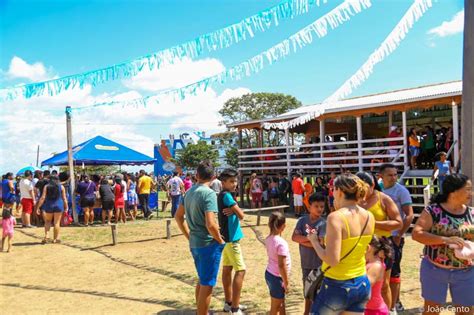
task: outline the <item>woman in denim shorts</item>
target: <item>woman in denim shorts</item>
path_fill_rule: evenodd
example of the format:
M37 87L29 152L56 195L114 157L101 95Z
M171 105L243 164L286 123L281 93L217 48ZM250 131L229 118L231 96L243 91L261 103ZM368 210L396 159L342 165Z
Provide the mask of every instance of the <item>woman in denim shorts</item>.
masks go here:
M468 206L472 192L472 184L467 176L460 174L447 175L443 184L443 192L434 197L431 204L421 214L413 231L413 239L425 245L423 258L420 270L420 278L424 303L424 314L439 314L446 301L448 288L452 299L453 311L457 314L474 314L474 266L472 258L473 253L466 253L466 250L460 251L467 243L474 241L474 209Z
M310 313L315 315L338 314L349 312L356 314L363 314L370 295L371 288L366 272L365 254L374 232L375 220L372 214L357 204L358 201L364 198L368 191L368 185L356 176L351 174L338 176L334 182L335 211L329 214L327 221L326 235L325 239L326 249L321 246L315 233L309 233L308 237L317 254L323 262L322 269L324 277L320 291L314 298ZM338 254L335 248L341 248Z

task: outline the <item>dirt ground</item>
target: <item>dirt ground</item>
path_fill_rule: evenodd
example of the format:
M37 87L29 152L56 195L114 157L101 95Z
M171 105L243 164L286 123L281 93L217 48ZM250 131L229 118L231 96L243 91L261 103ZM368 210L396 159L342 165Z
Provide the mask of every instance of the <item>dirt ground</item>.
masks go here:
M62 244L40 244L44 229L16 229L12 253L0 253L0 309L3 314L93 314L194 314L194 286L196 282L196 275L186 239L180 234L174 220L171 224L173 238L166 240L166 220L160 220L140 221L118 226L118 244L112 247L111 228L107 226L85 227L68 227L61 230ZM249 307L249 314L264 314L268 308L269 297L264 278L266 255L262 240L267 234L266 217L262 217L262 225L257 227L255 215L247 215L243 223L245 237L242 241L244 257L248 268L242 294L242 303ZM404 314L419 314L422 305L418 273L421 249L420 245L408 239L404 250L401 300L407 310ZM289 217L284 235L290 244L293 267L291 273L291 291L287 299L288 314L301 314L303 309L302 285L298 246L291 241L291 233L297 221ZM221 311L223 304L222 286L219 282L214 292L212 307L213 311Z

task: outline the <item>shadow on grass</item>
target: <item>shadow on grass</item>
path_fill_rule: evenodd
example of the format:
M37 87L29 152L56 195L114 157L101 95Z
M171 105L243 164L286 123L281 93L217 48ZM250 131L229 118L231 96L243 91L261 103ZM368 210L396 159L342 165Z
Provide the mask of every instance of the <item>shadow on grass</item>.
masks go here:
M101 249L94 249L86 248L76 244L72 244L67 242L62 242L61 245L76 249L83 251L89 251L97 253L115 262L131 267L141 270L156 273L163 276L168 277L181 282L190 286L196 286L196 277L192 276L158 268L145 265L130 261L114 256L107 252ZM38 239L42 239L42 238L30 233L23 231L19 231L28 236ZM219 288L216 288L214 293L219 294L223 293L223 290Z
M28 290L32 290L54 292L70 293L75 294L82 294L86 295L103 297L113 299L122 300L145 303L158 305L162 305L168 307L178 309L184 309L190 306L184 304L179 301L166 299L142 298L131 297L115 293L102 292L89 290L67 288L49 287L44 286L40 285L23 285L16 283L0 283L0 286L8 287L13 288L18 288Z
M38 242L22 242L20 243L14 243L11 245L15 247L20 246L18 247L26 246L30 246L43 245L42 243Z

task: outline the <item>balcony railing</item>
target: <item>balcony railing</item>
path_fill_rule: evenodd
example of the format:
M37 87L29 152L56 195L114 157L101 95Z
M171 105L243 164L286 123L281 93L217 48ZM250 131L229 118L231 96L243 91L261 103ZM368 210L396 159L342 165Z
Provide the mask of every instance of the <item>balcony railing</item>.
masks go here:
M397 165L404 165L406 157L406 150L403 144L404 137L397 138L371 139L367 140L323 143L256 148L239 149L239 171L279 171L286 170L290 171L298 170L313 169L319 172L327 172L346 169L372 170L384 163L391 162ZM393 145L387 145L388 141Z

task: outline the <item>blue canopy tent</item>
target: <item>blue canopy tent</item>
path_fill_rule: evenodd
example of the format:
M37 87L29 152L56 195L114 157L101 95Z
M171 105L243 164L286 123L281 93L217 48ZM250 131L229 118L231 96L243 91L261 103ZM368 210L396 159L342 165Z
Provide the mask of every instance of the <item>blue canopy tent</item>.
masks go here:
M142 165L155 163L155 159L110 140L101 136L97 136L89 140L73 147L73 158L74 164L95 165ZM67 150L41 162L41 166L53 166L68 165L68 153Z
M156 160L153 158L124 146L118 143L101 136L97 136L89 140L73 147L73 161L75 165L139 165L154 164ZM50 158L41 162L41 166L63 166L68 165L68 152L67 151L57 154ZM156 196L150 196L150 205L157 203L157 193Z

